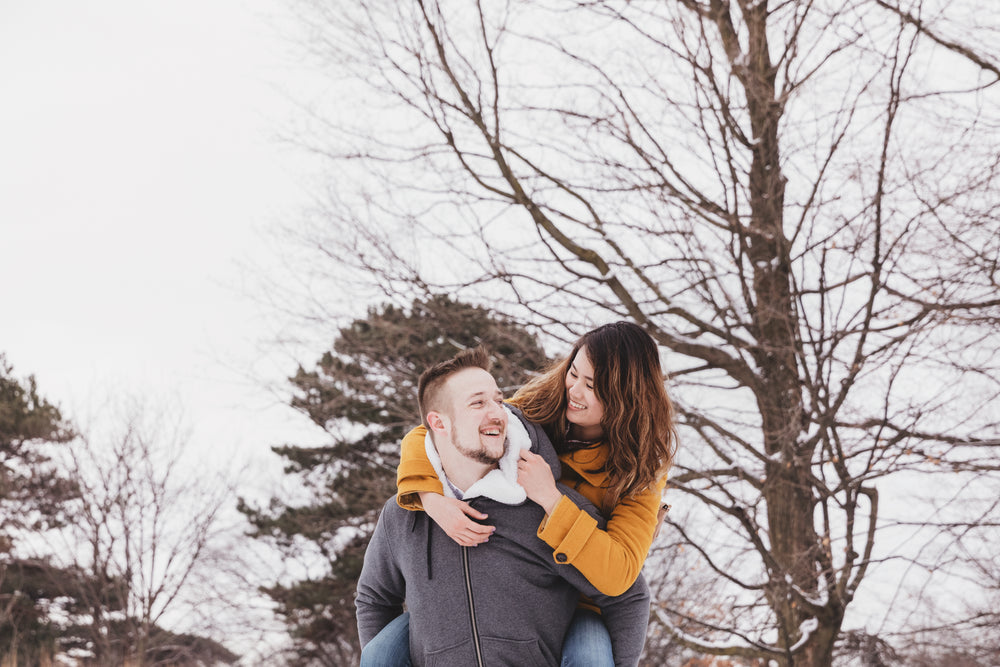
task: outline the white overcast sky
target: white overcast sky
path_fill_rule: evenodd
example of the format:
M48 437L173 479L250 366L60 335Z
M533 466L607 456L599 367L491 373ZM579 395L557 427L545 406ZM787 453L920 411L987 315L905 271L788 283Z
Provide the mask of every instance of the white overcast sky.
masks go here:
M270 442L295 438L296 416L243 374L279 379L294 369L287 357L261 358L261 342L270 334L244 287L248 278L240 264L272 262L262 230L299 212L305 198L300 157L276 139L293 112L283 88L298 75L282 30L291 25L281 0L0 0L0 346L18 377L35 374L42 393L73 417L90 411L110 393L126 391L148 401L178 401L202 451L264 451Z

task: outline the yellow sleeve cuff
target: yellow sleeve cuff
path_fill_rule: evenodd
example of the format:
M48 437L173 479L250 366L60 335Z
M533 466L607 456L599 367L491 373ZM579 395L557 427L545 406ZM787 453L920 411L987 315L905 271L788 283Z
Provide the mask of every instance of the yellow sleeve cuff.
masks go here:
M426 435L426 428L419 426L409 432L403 439L400 455L401 459L397 469L397 505L408 510L423 510L418 493L423 492L431 492L443 495L443 486L427 456L424 444Z
M553 548L553 557L556 562L562 564L572 564L582 550L593 531L597 529L597 520L579 508L568 497L563 496L557 504L552 513L540 525L537 533L540 538Z

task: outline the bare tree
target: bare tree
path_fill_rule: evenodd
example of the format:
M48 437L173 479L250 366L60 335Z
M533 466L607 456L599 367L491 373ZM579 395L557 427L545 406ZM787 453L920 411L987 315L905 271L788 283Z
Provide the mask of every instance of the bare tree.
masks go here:
M439 292L490 304L563 340L596 321L627 317L645 326L665 350L686 430L672 483L675 531L711 584L717 603L690 609L670 597L655 601L655 623L690 650L788 665L829 665L847 612L866 579L879 600L894 602L874 585L895 567L926 588L941 575L968 576L976 559L952 559L949 554L997 522L996 505L965 512L966 493L996 478L1000 304L1000 125L998 16L985 1L867 0L831 3L806 0L548 1L481 3L370 0L345 5L304 1L314 55L330 65L337 98L311 107L315 132L304 143L329 159L332 174L326 214L295 230L334 277L378 286L397 298ZM897 609L921 598L896 598ZM886 620L880 631L902 631Z
M213 582L233 559L225 511L236 503L232 485L220 474L211 476L184 455L187 441L180 420L172 418L168 410L156 411L138 404L123 409L123 416L105 432L87 431L69 447L68 474L82 492L67 527L52 541L53 552L60 558L69 558L80 574L69 592L84 605L85 613L81 618L88 650L95 664L231 664L237 656L208 637L218 628L207 609L220 610L213 596L218 588Z

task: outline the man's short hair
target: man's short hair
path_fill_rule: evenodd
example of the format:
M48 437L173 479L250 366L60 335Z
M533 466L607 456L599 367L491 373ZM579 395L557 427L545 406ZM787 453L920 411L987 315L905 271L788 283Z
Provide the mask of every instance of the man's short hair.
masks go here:
M468 368L481 368L489 372L491 364L489 355L484 347L480 345L475 348L463 350L448 360L438 363L425 370L418 379L418 406L420 411L422 424L429 429L427 421L427 414L432 411L439 411L443 408L441 404L442 390L447 379L458 371Z

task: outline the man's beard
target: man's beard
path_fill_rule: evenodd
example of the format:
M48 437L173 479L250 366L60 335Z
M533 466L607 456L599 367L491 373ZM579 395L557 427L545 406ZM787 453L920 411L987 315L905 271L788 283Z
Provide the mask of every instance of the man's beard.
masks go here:
M451 437L451 441L456 450L464 456L476 462L488 465L497 465L507 452L508 443L505 437L503 449L499 454L494 455L480 448L475 449L464 447L456 438L456 434L452 432Z

